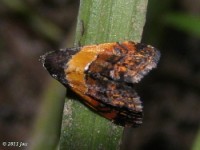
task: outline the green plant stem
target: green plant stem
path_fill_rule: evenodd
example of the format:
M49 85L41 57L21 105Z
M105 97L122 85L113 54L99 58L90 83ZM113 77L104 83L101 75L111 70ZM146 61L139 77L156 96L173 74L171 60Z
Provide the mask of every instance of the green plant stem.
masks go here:
M66 92L65 88L57 81L52 79L50 83L47 87L47 89L42 97L43 101L43 102L39 110L38 117L36 118L36 122L33 131L32 136L29 142L30 150L55 150L56 147L59 141L60 135L60 130L61 126L62 116L64 101L65 92Z
M195 140L192 147L192 150L199 150L200 148L200 130L199 130Z
M190 35L197 36L195 37L200 37L200 16L189 15L184 13L169 13L171 14L166 14L163 18L165 24L169 26L174 27L179 30L189 34Z
M75 42L75 46L92 44L96 44L100 43L120 41L131 40L139 42L141 38L142 33L145 20L147 4L148 0L81 0L80 5L79 12ZM100 149L111 150L115 150L120 148L120 142L123 130L123 127L117 126L113 124L113 123L91 111L80 103L81 102L75 100L67 99L65 104L64 111L61 134L60 149L62 150L66 149L75 150L79 149L84 150L96 150Z

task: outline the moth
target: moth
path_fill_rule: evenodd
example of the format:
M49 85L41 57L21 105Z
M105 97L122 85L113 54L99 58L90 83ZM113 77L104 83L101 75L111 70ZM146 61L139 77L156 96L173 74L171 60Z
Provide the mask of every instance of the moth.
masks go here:
M131 41L127 41L121 42L106 43L94 45L89 45L76 48L70 48L49 52L40 57L44 66L51 76L60 82L66 87L69 88L80 97L82 102L93 110L116 124L127 127L137 127L142 124L143 110L142 102L135 90L134 87L151 69L156 68L158 62L160 58L160 52L155 48L149 45L138 43Z

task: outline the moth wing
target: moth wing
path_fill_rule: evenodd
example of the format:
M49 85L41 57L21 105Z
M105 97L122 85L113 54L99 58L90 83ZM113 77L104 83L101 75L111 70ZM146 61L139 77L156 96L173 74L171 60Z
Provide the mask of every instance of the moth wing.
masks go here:
M139 97L135 91L132 87L122 83L120 85L119 83L114 81L106 80L105 81L103 77L97 80L89 76L86 77L86 82L88 89L87 93L85 94L87 95L98 101L104 105L100 107L110 108L110 112L115 111L116 116L115 114L112 119L114 123L119 124L123 126L130 126L134 127L138 126L143 123L142 122L143 113L142 110L142 102L141 102ZM104 113L109 113L108 111ZM106 117L109 118L109 117L110 116Z
M118 81L130 83L138 83L151 69L156 67L160 57L160 52L153 47L144 44L131 42L125 42L123 43L117 43L113 45L112 50L107 50L104 52L99 54L96 60L90 64L88 73L91 74L98 76L99 75L109 78L113 80Z

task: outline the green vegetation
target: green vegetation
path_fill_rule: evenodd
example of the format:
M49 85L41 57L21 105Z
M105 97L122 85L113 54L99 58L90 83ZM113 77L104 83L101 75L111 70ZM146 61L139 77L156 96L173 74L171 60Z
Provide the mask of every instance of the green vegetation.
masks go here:
M122 41L129 40L140 41L142 33L145 20L147 1L145 0L109 0L111 1L103 0L82 0L80 4L79 14L76 34L75 45L78 46L79 44L83 45L103 43L107 42ZM88 149L95 150L100 149L104 149L115 150L120 148L120 144L123 131L123 128L115 125L106 119L98 115L82 105L79 101L67 99L65 104L64 111L63 121L61 135L61 139L60 148L64 150L70 148L70 150L77 149L87 150Z

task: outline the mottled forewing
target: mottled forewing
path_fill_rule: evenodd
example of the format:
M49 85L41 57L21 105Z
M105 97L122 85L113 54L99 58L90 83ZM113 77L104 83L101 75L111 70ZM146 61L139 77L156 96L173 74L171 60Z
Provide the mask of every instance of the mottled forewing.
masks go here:
M118 84L120 83L114 81L108 80L102 77L99 77L98 80L94 77L90 75L87 75L86 80L86 82L88 90L86 94L96 100L102 103L106 107L110 108L110 112L111 111L115 110L117 114L112 120L117 124L119 124L125 126L130 126L134 127L139 126L142 122L142 115L143 117L142 109L142 105L139 97L135 91L132 87L122 83Z
M90 74L94 74L98 77L100 75L113 80L118 81L130 83L136 83L140 81L144 75L148 73L151 69L156 67L158 60L159 62L160 55L159 51L152 47L144 44L131 42L126 42L122 43L117 43L113 45L112 50L107 50L103 53L98 55L97 59L93 62L90 64L90 68L88 72Z
M70 60L73 55L77 53L80 49L81 48L66 48L68 49L63 49L55 51L48 52L40 57L40 60L45 68L49 72L51 76L60 82L64 85L67 86L68 82L66 78L66 75L64 71L66 67L66 63Z

